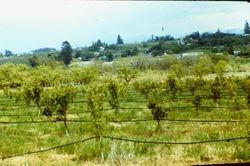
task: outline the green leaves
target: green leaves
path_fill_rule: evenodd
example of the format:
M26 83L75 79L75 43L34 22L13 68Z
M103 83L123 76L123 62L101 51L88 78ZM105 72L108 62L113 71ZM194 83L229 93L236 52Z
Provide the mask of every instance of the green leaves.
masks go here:
M118 111L120 101L125 97L127 90L127 83L122 81L119 79L113 76L109 77L107 77L104 82L105 82L106 86L105 94L108 101L112 109L116 109L114 110Z
M82 85L88 84L93 81L97 79L97 78L100 74L100 73L97 67L93 66L87 66L83 67L76 67L72 68L67 72L70 74L69 76L71 80L74 84L84 84Z
M124 80L128 83L133 79L137 77L138 73L138 70L134 69L131 67L126 66L122 66L117 69L118 73L118 76L119 78Z
M0 69L0 87L2 90L3 88L6 95L8 96L12 93L9 90L13 88L19 88L22 84L26 77L28 72L28 68L26 65L20 64L22 65L17 65L9 63L5 63L7 64L1 66Z
M219 99L220 99L222 93L221 90L222 92L221 79L218 77L214 78L216 79L211 83L211 87L212 97L215 104L218 100Z
M103 116L104 107L105 91L105 85L97 82L92 82L92 83L86 86L84 92L86 99L87 107L90 112L91 112L91 116L93 121L94 129L93 129L96 136L101 136L106 125L105 124L105 120Z
M65 115L68 109L70 101L72 103L76 96L76 88L72 86L58 86L56 87L51 87L45 88L42 94L41 93L40 104L40 109L41 107L42 111L45 111L45 114L49 112L49 114L52 114L54 111L60 117Z
M205 55L206 56L200 56L197 63L194 65L193 69L193 73L201 79L203 76L212 72L214 67L212 61L210 57Z
M72 60L72 54L73 50L71 46L68 41L64 41L62 44L62 49L60 54L58 58L63 61L65 65L69 65Z
M160 105L152 102L149 102L147 106L148 106L149 110L150 109L153 116L154 120L156 120L158 124L156 130L157 130L161 129L160 122L162 120L167 116L167 111L169 110Z
M246 92L247 96L246 95L247 103L250 107L250 78L248 78L250 77L246 78L244 88Z
M157 74L153 72L151 73L145 73L145 75L139 77L132 82L132 84L136 90L137 90L144 95L148 100L149 96L150 92L151 92L157 89L162 89L164 85L164 79L162 79L161 75Z
M215 70L218 76L222 79L223 76L224 78L224 75L227 69L228 64L225 60L221 60L217 62L219 63L216 64Z

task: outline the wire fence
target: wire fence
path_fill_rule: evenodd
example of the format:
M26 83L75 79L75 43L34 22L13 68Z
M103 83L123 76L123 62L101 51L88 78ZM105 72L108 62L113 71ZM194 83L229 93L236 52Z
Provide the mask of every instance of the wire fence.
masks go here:
M242 137L230 138L221 139L213 140L197 141L189 142L172 142L156 141L150 141L140 140L124 138L108 136L102 136L103 138L107 138L112 140L116 140L130 142L138 143L149 144L157 144L174 145L184 145L201 144L207 143L222 142L226 142L240 140L249 139L250 137L246 136Z
M163 108L169 109L169 111L177 109L181 109L181 110L197 108L198 108L200 112L202 110L215 109L222 109L239 110L243 110L248 109L250 108L243 107L239 107L221 106L201 106L197 107L193 106L170 106L166 107ZM19 114L21 113L15 114L13 114L9 112L6 114L4 113L0 114L0 117L37 117L41 117L41 115L37 113L36 114L33 112L35 111L24 114ZM145 107L119 107L118 110L126 111L127 110L138 110L136 111L143 110L149 110L149 108ZM21 107L7 108L0 110L1 111L3 112L8 111L23 109L34 108L39 109L34 106L24 106L26 107ZM71 112L69 111L65 114L70 115L77 115L82 114L91 113L91 111L83 110L85 111L75 111ZM114 111L115 109L110 108L106 108L103 110L110 111ZM53 113L52 116L57 116L57 114Z
M237 141L241 140L250 139L250 137L246 136L233 138L229 138L213 140L196 141L188 142L174 142L156 141L151 141L132 139L124 138L120 137L108 136L94 136L88 138L61 145L48 148L42 150L38 150L30 151L22 153L13 154L1 157L2 160L9 159L9 158L18 157L26 155L40 153L50 151L52 150L61 148L76 144L80 143L84 143L87 141L93 140L98 138L102 138L112 140L112 141L115 140L129 142L144 144L149 144L168 145L185 145L204 144L211 143L222 142Z
M93 137L88 138L81 140L77 141L66 144L61 145L49 148L43 149L44 150L39 150L31 151L23 153L19 153L6 156L5 156L1 158L2 160L15 157L18 157L31 154L40 153L50 151L56 149L61 148L72 145L76 144L81 143L92 140L98 137L95 136Z
M140 93L130 93L127 95L131 95L134 97L130 97L122 100L125 102L147 102L146 98ZM166 102L171 101L192 101L193 94L178 94L177 97L173 98L169 96L169 98L163 100ZM16 100L12 99L7 99L7 96L6 99L0 99L0 104L3 105L3 103L10 102L16 102ZM211 94L204 94L200 96L204 99L212 99L212 98ZM231 96L227 94L221 94L221 99L225 99L229 100ZM85 103L88 101L84 100L77 100L70 103ZM246 98L247 94L242 94L242 93L237 95L238 98ZM105 102L107 102L106 100ZM178 96L179 95L181 96Z
M249 109L248 107L244 107L240 106L241 107L222 106L207 106L203 105L196 107L197 106L193 106L189 105L191 106L167 106L163 108L170 109L186 109L191 108L208 109L228 109L237 110L241 109L241 110L245 109ZM17 107L9 108L0 108L0 111L4 112L5 111L18 110L23 109L34 108L39 109L35 106L34 105L30 106ZM144 107L118 107L118 109L123 110L143 110L147 109L147 110L150 108ZM68 113L73 114L75 113L77 114L82 113L86 113L91 111L82 111L80 112L70 112ZM106 108L103 110L115 110L112 108ZM0 114L0 116L4 116L4 114Z
M120 137L110 136L102 136L102 138L112 140L122 141L129 142L147 144L151 144L174 145L187 145L200 144L220 142L227 142L232 141L245 140L245 139L249 140L250 138L249 136L233 138L229 138L213 140L198 141L188 142L174 142L156 141L140 140ZM49 148L21 153L13 154L6 156L0 158L4 160L5 159L21 156L32 154L40 153L76 144L81 143L99 138L96 136L91 137L77 141ZM177 122L200 123L244 123L249 121L243 120L231 120L221 119L217 120L203 119L160 119L161 121L172 122ZM0 124L6 125L19 124L37 124L58 123L65 122L64 120L60 120L54 119L56 120L38 120L16 121L0 121ZM169 106L164 108L169 109L187 109L191 108L208 109L231 109L235 110L244 109L250 109L246 107L240 107L242 108L237 107L227 106L207 106L203 105L198 107L192 106ZM153 119L123 119L119 120L107 120L108 123L126 123L156 121ZM13 104L11 108L0 108L0 111L4 112L5 111L9 111L25 109L34 108L38 109L35 105L25 106L19 106L13 107ZM7 113L9 114L0 114L0 117L39 117L38 114L13 114ZM71 123L93 123L93 120L73 119L67 119L66 122ZM143 107L120 107L119 110L150 110L146 107L142 108ZM68 112L67 115L74 114L90 113L92 111L77 111L73 112ZM146 100L141 98L137 98L137 100L131 101L127 100L122 103L131 102L147 102ZM71 103L72 104L85 103L85 100L78 100ZM185 100L184 98L179 99L170 100L174 102ZM112 110L116 110L111 108L106 108L105 111ZM57 114L53 114L53 116L55 115Z
M93 121L91 120L74 120L69 119L67 120L41 120L23 121L0 121L0 124L31 124L48 123L64 122L77 123L93 123ZM177 122L184 122L201 123L244 123L248 121L240 120L215 120L197 119L160 119L160 121ZM153 119L126 119L124 120L109 120L106 122L111 123L125 123L136 122L140 122L157 121ZM100 121L94 121L97 122L102 122Z

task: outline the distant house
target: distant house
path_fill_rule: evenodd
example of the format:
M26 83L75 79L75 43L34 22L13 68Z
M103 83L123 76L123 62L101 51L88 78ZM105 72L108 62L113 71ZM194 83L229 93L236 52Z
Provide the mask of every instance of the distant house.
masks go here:
M184 53L183 52L182 57L193 56L197 56L205 54L202 52L191 52L189 53Z
M100 52L102 52L106 49L104 47L100 46L99 50L100 48Z
M147 55L145 56L152 57L152 53L150 52L145 54Z
M77 59L78 61L82 61L82 57L78 57Z
M112 65L113 63L113 61L109 62L103 62L103 65Z
M179 44L184 45L185 43L183 39L184 38L181 38L177 39L177 40ZM189 44L190 44L190 43L189 42Z
M0 57L0 60L5 60L10 59L10 57Z
M234 55L239 55L241 51L233 51Z
M94 52L94 56L97 57L101 54L98 52Z
M182 56L182 54L174 54L176 58L181 58Z
M91 65L93 63L90 61L79 61L81 62L77 62L77 66L79 66L79 67Z
M223 55L223 53L214 53L214 55Z

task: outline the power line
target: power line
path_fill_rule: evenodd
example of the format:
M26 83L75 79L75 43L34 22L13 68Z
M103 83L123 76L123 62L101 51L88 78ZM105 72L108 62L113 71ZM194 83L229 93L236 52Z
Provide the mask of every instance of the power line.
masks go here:
M213 140L198 141L188 142L172 142L156 141L144 141L132 139L123 138L117 137L103 136L101 137L106 138L114 140L124 141L137 143L152 144L160 144L177 145L181 145L200 144L208 143L219 142L226 142L240 140L249 139L250 137L243 137L233 138L229 138Z
M156 144L175 145L185 145L200 144L209 143L220 142L224 142L235 141L240 140L249 139L250 137L245 137L229 138L213 140L198 141L186 142L174 142L156 141L151 141L139 140L123 138L119 137L107 136L101 136L102 138L106 138L106 139L123 141L130 142L148 144ZM75 144L80 143L81 143L98 138L101 138L98 136L92 136L94 137L89 137L89 138L77 141L66 144L61 145L45 149L41 150L26 152L27 153L22 153L14 154L2 157L1 159L5 159L22 156L31 154L40 153L56 149L61 148Z
M246 107L236 107L220 106L199 106L198 108L202 108L206 109L207 107L207 109L211 108L216 109L250 109ZM36 108L36 106L24 106L26 107L22 107L8 108L4 108L0 109L0 111L16 110L20 109L31 108ZM192 108L196 108L195 106L169 106L164 108L173 109L183 109ZM133 107L120 107L117 109L125 109L123 110L130 109L138 109L136 110L143 109L141 110L145 109L149 109L147 107L141 108L143 107L137 107L139 108ZM111 108L106 108L103 110L114 110ZM86 113L91 111L84 111L81 113ZM78 112L76 113L80 113L82 112ZM74 112L70 113L73 114L73 113Z
M95 137L92 137L85 139L73 142L66 144L61 145L49 148L41 150L27 152L25 153L13 154L8 156L2 157L3 160L6 159L14 157L17 157L26 155L31 154L40 153L56 149L61 148L75 144L80 143L82 143L86 141L92 140L96 138L97 138L97 136L93 136Z
M34 106L25 106L21 107L7 108L1 108L0 111L4 111L13 110L23 109L30 108L34 108L37 106L32 105Z
M49 123L60 122L64 122L60 120L45 120L43 121L17 121L13 122L15 121L9 122L0 122L0 124L30 124L35 123L33 124L44 123Z
M246 122L248 121L236 120L215 120L197 119L161 119L161 121L178 122L190 122L203 123L201 122L208 123L237 123ZM30 124L35 123L33 124L44 123L50 123L61 122L65 122L62 120L45 120L43 121L40 120L36 121L19 121L5 122L1 122L0 120L0 124ZM153 119L128 119L126 120L110 120L106 122L111 123L122 123L135 122L139 122L156 121ZM90 120L66 120L66 122L77 123L91 123L94 121Z

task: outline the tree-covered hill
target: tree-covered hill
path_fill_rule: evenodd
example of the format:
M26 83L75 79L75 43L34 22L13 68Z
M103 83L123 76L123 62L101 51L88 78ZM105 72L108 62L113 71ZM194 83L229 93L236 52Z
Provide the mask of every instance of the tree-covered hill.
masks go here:
M42 48L36 49L30 53L19 55L19 56L11 54L12 55L1 55L0 64L3 64L7 62L28 64L33 67L38 65L45 64L52 64L56 61L58 63L63 62L67 65L74 61L89 61L93 60L104 61L110 62L117 58L131 57L139 55L150 56L160 56L168 54L173 54L181 56L185 54L182 53L194 52L222 54L236 55L239 56L250 57L250 36L248 33L248 25L246 21L245 30L245 34L233 34L222 32L218 29L215 33L204 33L194 32L189 34L182 38L175 38L169 35L163 36L153 36L146 41L138 43L126 43L119 34L118 36L116 44L108 44L100 40L98 40L91 45L87 47L75 48L70 51L71 47L68 41L62 42L62 50L57 50L53 48ZM66 42L69 47L64 46ZM69 48L69 51L66 49Z

